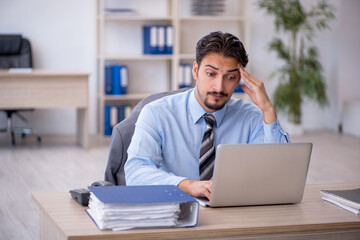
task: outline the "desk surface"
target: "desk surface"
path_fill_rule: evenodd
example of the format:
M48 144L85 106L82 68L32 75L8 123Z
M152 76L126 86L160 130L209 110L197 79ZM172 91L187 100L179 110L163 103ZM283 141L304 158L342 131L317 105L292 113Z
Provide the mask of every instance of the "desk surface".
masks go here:
M69 193L34 193L32 197L38 205L40 209L40 216L50 219L45 224L54 224L56 229L60 231L64 239L82 239L85 235L87 239L93 239L104 238L109 239L122 238L126 239L155 238L172 238L176 237L193 238L230 238L242 236L267 236L271 235L276 236L280 239L288 239L291 234L298 234L321 233L324 238L324 233L334 237L339 232L338 236L340 240L344 233L350 233L354 239L360 239L360 216L352 213L322 200L320 194L320 189L346 189L359 187L360 183L340 183L336 184L306 185L303 201L299 204L285 205L241 207L223 208L200 208L198 225L196 227L184 228L175 228L141 229L121 231L100 231L84 211L85 208L79 205L71 198ZM43 226L40 228L46 228L50 226Z

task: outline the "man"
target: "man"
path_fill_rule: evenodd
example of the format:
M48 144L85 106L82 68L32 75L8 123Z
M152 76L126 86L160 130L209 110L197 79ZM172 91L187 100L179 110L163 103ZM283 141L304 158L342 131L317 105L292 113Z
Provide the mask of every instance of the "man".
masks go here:
M238 38L229 33L213 32L199 40L196 47L196 60L193 65L192 75L196 82L196 87L185 92L165 97L155 101L145 106L139 116L131 143L128 149L128 159L125 165L125 173L127 185L136 185L163 184L176 185L184 191L195 197L203 195L210 198L212 172L216 145L221 144L252 143L279 143L288 141L287 134L281 130L274 108L268 97L262 81L254 77L244 69L249 61L243 45ZM249 86L241 85L242 89L249 95L254 104L247 103L231 98L235 88L239 84L241 76Z

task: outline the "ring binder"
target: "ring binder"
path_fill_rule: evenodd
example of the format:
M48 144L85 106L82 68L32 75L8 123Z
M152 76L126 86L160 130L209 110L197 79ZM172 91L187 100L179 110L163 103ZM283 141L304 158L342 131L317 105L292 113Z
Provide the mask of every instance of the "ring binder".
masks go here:
M89 209L85 210L95 223L101 230L112 229L111 230L150 227L191 227L197 224L199 205L195 199L175 186L171 185L151 185L147 186L115 186L93 187L87 187L90 191Z

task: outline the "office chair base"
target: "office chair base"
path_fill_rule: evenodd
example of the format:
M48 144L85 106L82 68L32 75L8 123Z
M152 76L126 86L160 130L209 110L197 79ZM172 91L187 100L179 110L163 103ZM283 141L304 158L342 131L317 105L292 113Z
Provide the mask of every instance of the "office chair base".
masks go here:
M23 139L27 136L25 135L36 135L36 134L32 129L28 128L23 128L15 127L17 128L7 129L9 128L0 129L0 132L6 132L11 135L11 145L16 145L15 133L16 134L21 134L21 138ZM38 135L36 137L38 143L41 143L42 141L41 137L42 136Z
M26 118L19 113L18 114L18 110L3 110L6 112L7 116L7 124L6 128L0 129L0 132L6 132L11 135L11 145L16 145L15 134L21 134L22 139L24 139L26 135L34 135L36 134L34 130L30 128L20 127L13 127L12 119L13 115L15 115L19 118L26 123L28 122ZM37 136L37 142L40 143L41 143L41 138L38 134ZM32 109L23 109L23 111L32 111Z

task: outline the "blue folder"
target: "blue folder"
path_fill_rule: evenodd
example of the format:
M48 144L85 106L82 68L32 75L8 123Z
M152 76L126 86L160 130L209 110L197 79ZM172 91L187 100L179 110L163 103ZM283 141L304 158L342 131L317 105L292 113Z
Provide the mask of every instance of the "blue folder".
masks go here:
M178 203L187 202L193 202L198 204L195 198L184 192L179 188L173 185L147 185L145 186L106 186L102 187L96 186L89 186L88 188L101 202L111 204L148 204L169 203L180 202Z
M121 66L119 65L112 65L111 69L112 75L112 94L116 95L120 95L121 93L121 77L120 72Z
M104 108L105 108L104 111L104 135L106 136L110 136L112 132L112 128L110 124L110 116L111 106L109 105L105 105Z
M126 65L121 65L120 68L120 94L127 94L128 80L128 69Z
M125 94L127 93L128 79L128 71L127 66L123 65L118 65L116 64L111 66L111 78L112 94L116 95Z
M110 204L107 206L114 206L114 204L127 206L128 207L132 205L136 206L153 204L156 205L170 203L181 203L179 218L176 225L178 227L187 227L196 226L198 217L199 204L194 198L177 187L173 185L148 185L146 186L95 186L97 187L92 186L88 187L91 192L98 200L104 204Z
M165 38L166 36L165 45L165 50L164 54L172 54L173 52L174 37L173 30L173 26L171 25L167 25L169 26L165 26Z
M117 107L118 109L118 113L117 111L118 115L117 118L118 122L120 122L124 120L125 118L125 106L119 106Z
M112 94L112 67L108 65L106 66L105 67L105 94Z
M148 26L143 26L143 53L146 54L158 54L158 33L157 26L155 25L152 25Z
M235 88L234 92L237 93L243 93L244 92L241 87L242 83L238 83L240 84Z

